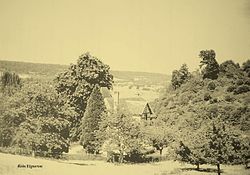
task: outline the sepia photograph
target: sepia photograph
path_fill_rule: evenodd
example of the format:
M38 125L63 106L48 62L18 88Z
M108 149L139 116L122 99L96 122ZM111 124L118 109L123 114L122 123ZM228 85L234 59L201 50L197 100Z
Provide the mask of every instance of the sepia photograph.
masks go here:
M0 175L250 175L250 0L0 0Z

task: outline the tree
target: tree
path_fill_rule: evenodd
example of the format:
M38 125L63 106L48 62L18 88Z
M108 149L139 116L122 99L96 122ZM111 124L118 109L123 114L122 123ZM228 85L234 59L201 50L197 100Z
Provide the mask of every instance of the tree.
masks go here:
M12 146L13 139L15 135L16 130L19 126L25 119L26 118L23 106L24 106L25 102L26 102L23 94L22 88L20 91L16 91L15 95L11 94L10 95L8 90L12 89L13 91L12 87L5 87L4 92L0 94L0 141L0 145L5 147Z
M110 67L102 62L97 58L92 56L88 53L84 53L86 54L81 55L77 61L77 64L72 64L69 69L62 73L57 76L55 80L56 84L56 89L65 103L68 103L71 107L75 107L76 115L70 122L70 137L72 141L78 141L80 137L81 133L81 120L84 114L88 99L95 85L99 85L101 87L107 87L108 89L112 88L113 78L109 71Z
M218 175L220 175L221 171L220 165L223 163L230 163L231 160L230 157L235 157L236 154L238 154L237 151L241 151L236 148L234 148L238 145L234 143L240 142L239 139L240 137L236 130L230 126L224 123L221 119L217 118L214 118L208 126L208 128L206 132L206 137L209 143L205 145L206 155L205 155L207 164L208 163L217 165L217 169Z
M201 50L199 56L202 60L199 62L201 63L200 67L203 67L205 64L205 68L202 71L203 79L207 79L205 78L211 79L213 80L218 78L219 70L219 65L216 60L216 58L215 60L216 54L214 50Z
M206 163L205 154L205 145L207 144L207 140L205 136L206 125L203 118L202 117L204 114L202 108L202 106L197 107L195 106L189 106L189 107L185 109L186 113L182 114L182 116L178 117L178 120L173 128L176 128L175 135L176 135L175 139L177 143L174 146L176 155L175 156L176 159L185 162L192 164L197 166L197 170L199 170L199 166L202 164Z
M103 97L98 86L95 86L88 100L87 106L84 114L84 118L82 120L82 133L80 141L80 143L86 151L86 152L91 153L98 153L102 144L101 140L98 136L98 132L100 129L100 124L101 120L103 120L107 114L107 112Z
M181 86L180 81L179 71L178 70L174 70L172 73L172 77L171 82L173 88L176 89Z
M247 73L248 77L250 77L250 60L248 60L242 64L242 70Z
M237 64L235 63L231 60L228 60L220 64L220 68L219 66L220 72L221 74L226 76L228 78L232 78L237 79L243 77L243 73L241 69L240 70L240 66L237 62Z
M170 143L174 141L174 134L172 128L169 127L169 126L158 123L154 123L153 125L147 125L142 128L142 133L143 131L144 136L148 141L149 139L150 144L158 150L159 150L161 156L162 155L163 148L169 146Z
M172 73L172 80L171 78L172 87L175 89L179 88L182 84L183 84L189 79L191 74L190 73L188 70L188 68L186 64L183 64L179 70L174 70Z
M197 170L199 170L199 166L202 164L206 163L205 154L205 149L206 141L205 135L203 129L205 128L200 128L196 130L193 128L194 129L189 128L181 138L181 140L176 150L177 158L177 160L183 161L197 166Z
M7 71L5 71L2 73L1 80L1 87L4 94L12 95L15 91L15 90L20 88L21 86L21 80L18 74Z
M63 103L53 88L53 87L48 84L44 85L40 84L29 84L24 86L20 92L16 95L16 99L19 104L16 108L14 104L15 100L11 100L11 106L15 107L10 109L12 111L11 116L16 118L12 123L17 125L14 131L13 145L23 149L31 151L36 155L45 156L59 157L63 152L67 152L69 147L69 123L68 119L73 115L74 115L74 111L70 107ZM18 121L19 118L20 122L16 123L15 121Z
M107 118L105 128L106 128L105 133L105 137L104 135L105 141L103 146L103 150L107 151L109 153L115 153L119 155L119 159L118 159L121 164L124 160L124 156L126 153L129 157L129 161L139 161L144 145L145 145L142 133L140 129L140 124L131 118L132 117L127 116L120 112L111 115Z

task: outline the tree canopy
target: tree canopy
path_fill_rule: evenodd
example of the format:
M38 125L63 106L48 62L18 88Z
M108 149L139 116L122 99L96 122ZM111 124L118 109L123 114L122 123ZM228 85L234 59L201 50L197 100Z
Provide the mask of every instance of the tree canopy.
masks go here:
M106 119L107 111L104 101L103 97L100 91L100 88L96 85L91 94L88 100L87 106L85 111L84 116L82 119L82 134L81 136L80 143L83 147L88 153L98 153L102 144L102 139L98 136L100 129L100 125L101 121Z
M56 90L60 95L64 102L75 108L76 113L77 113L75 117L70 121L70 137L72 141L76 141L80 139L81 131L81 120L84 115L85 110L87 105L88 98L89 98L92 91L97 84L101 87L107 87L108 89L112 88L113 77L110 73L110 67L95 57L90 55L89 53L85 53L79 57L76 64L71 64L67 71L61 73L56 77L55 82L56 86Z
M200 61L201 65L200 65L201 67L205 65L205 67L202 71L203 78L213 79L217 79L218 78L219 70L219 65L215 58L216 56L216 54L214 50L201 50L199 56L202 60Z

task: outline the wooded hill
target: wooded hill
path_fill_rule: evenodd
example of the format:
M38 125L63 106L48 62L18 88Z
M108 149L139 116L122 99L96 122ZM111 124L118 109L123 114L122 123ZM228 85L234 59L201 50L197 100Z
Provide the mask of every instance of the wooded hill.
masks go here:
M162 131L170 135L164 139L159 140L159 144L172 147L177 156L176 159L194 164L199 168L199 164L208 163L217 165L218 169L218 174L220 174L220 163L237 163L244 162L250 154L249 150L250 122L250 60L246 60L241 66L230 59L220 64L215 60L215 52L211 50L200 51L201 66L202 68L198 71L190 73L186 64L183 64L179 70L174 70L172 74L171 86L167 87L164 95L163 95L153 103L157 118L154 125L166 129Z

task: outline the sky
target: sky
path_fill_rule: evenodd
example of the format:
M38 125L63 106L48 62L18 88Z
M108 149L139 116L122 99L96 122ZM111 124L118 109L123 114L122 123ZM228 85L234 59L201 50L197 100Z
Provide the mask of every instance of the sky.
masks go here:
M219 63L229 59L241 63L250 58L250 0L0 0L0 60L9 60L42 63L65 64L76 63L77 58L85 52L89 52L110 66L112 70L127 70L132 71L155 72L169 74L175 69L178 69L185 62L192 71L198 68L200 59L198 55L201 50L208 49L214 49L216 53L216 58Z

